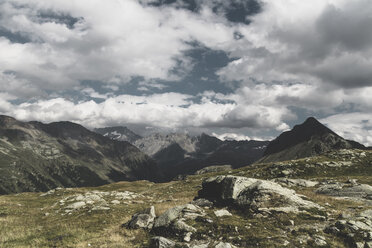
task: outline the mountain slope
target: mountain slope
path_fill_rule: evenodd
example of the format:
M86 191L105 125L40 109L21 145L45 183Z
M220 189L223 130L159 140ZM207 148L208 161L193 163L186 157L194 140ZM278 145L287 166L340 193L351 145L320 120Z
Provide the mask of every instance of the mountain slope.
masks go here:
M168 135L155 134L136 141L134 145L153 158L157 163L162 173L169 180L179 175L188 174L192 174L205 167L213 165L223 165L228 164L236 168L250 164L261 158L268 142L269 141L222 141L215 137L203 133L199 136L192 137L186 134L173 133Z
M274 140L270 142L265 151L264 156L259 162L268 162L281 161L295 159L317 155L335 149L349 149L354 148L361 149L365 149L365 147L357 142L344 139L312 117L309 117L304 123L297 125L291 130L283 133Z
M95 132L114 140L122 141L126 141L130 143L132 143L142 138L141 136L135 133L126 127L122 126L116 126L118 127L113 127L97 128L93 130Z
M141 179L158 180L160 177L154 161L135 147L126 142L115 141L93 132L77 124L69 122L60 122L45 124L38 122L31 122L25 123L6 116L0 116L0 182L0 193L7 193L29 191L43 191L58 187L95 186L122 180L134 180Z

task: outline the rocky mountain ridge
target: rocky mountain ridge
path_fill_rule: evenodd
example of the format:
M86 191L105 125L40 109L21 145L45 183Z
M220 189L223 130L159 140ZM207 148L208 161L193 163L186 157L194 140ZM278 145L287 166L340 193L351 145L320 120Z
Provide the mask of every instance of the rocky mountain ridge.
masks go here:
M96 128L93 131L111 139L119 141L126 141L132 144L136 141L142 138L141 136L135 133L128 128L123 126L116 126L116 127Z
M136 180L140 179L157 180L161 177L153 160L132 145L126 142L114 141L93 132L77 124L69 122L58 122L47 124L36 122L22 122L7 116L0 116L0 175L1 181L0 194L28 191L44 191L58 187L96 186L122 180Z
M333 150L344 149L366 149L365 146L354 141L347 140L338 135L314 118L310 116L304 123L294 126L292 130L284 132L275 139L269 143L264 153L264 157L259 162L267 162L282 161L307 157L314 156Z
M267 141L237 141L231 140L223 141L213 136L210 136L204 133L198 136L192 136L182 133L176 133L164 134L156 133L143 138L135 140L132 144L154 159L167 180L170 180L177 176L187 174L192 174L201 169L208 166L228 164L235 168L251 164L260 158L269 142ZM112 127L105 130L116 130L113 132L120 132Z

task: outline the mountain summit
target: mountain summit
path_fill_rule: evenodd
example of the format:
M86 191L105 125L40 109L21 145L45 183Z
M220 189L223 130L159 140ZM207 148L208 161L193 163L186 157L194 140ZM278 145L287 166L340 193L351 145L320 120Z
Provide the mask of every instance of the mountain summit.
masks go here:
M320 154L327 151L335 149L351 148L364 149L366 148L364 146L354 141L350 141L343 138L321 123L313 117L309 117L304 123L295 126L292 130L284 132L275 139L269 143L265 152L264 157L261 161L269 162L270 161L280 161L300 158Z

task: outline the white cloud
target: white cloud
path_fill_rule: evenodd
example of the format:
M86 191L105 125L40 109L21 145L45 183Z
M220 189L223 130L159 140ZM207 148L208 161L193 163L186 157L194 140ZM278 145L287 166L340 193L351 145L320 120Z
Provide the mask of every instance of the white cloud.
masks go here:
M12 70L18 79L35 86L41 91L45 89L68 89L72 85L76 85L82 80L93 80L124 83L134 76L142 76L147 80L153 78L168 80L177 80L182 76L188 73L193 64L189 57L184 55L184 51L191 48L190 42L196 41L210 48L219 48L233 39L233 31L225 19L216 15L210 10L206 8L198 14L186 10L169 7L158 8L145 6L134 0L105 1L101 0L62 1L54 0L47 1L27 0L6 0L0 3L0 21L2 28L29 38L32 42L24 44L13 44L4 38L0 38L0 49L2 53L0 60L1 73ZM68 18L78 18L75 24L71 27L64 23L59 22L58 15L71 16ZM42 13L47 13L49 18L43 18Z
M284 118L280 111L272 107L267 107L252 105L244 105L238 102L221 102L215 98L215 95L205 96L201 102L196 102L193 96L184 94L174 93L164 93L141 96L123 95L114 97L110 96L101 96L107 98L99 104L94 101L83 101L76 103L70 101L63 98L58 98L14 105L5 100L0 113L11 115L21 120L37 120L47 122L66 120L74 121L90 127L130 124L136 124L144 126L150 126L173 129L194 128L245 128L253 130L264 128L280 128L288 126L281 120ZM84 91L94 95L98 93L88 88Z
M372 6L368 0L358 0L354 1L336 0L294 1L281 0L275 1L263 0L263 11L252 18L252 25L242 26L239 31L245 37L225 48L231 52L229 56L241 58L218 71L221 78L227 81L236 80L249 81L253 79L268 83L280 81L295 82L302 82L314 85L329 84L339 88L352 88L372 86L372 76L370 68L372 67Z
M250 140L252 139L250 137L243 134L231 133L225 133L221 134L213 133L211 134L221 140L235 140L239 141Z
M367 113L356 112L352 113L345 113L333 115L326 118L319 120L324 123L334 131L341 136L345 138L357 141L368 146L372 146L372 113Z

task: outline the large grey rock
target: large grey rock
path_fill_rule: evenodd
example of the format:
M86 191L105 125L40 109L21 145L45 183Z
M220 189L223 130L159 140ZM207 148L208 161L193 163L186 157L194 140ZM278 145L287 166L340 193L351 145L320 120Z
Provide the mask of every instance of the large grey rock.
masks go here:
M146 229L151 229L153 225L155 217L156 217L155 213L155 209L154 206L151 206L151 207L141 212L134 214L129 222L124 225L128 227L128 228L135 229L143 228Z
M247 187L257 181L257 179L248 178L244 177L232 176L218 176L216 177L212 177L205 180L202 184L202 189L198 193L198 197L222 203L223 202L232 202L236 200L241 191L242 191Z
M287 212L291 210L295 211L299 208L303 208L307 209L312 208L320 208L320 206L313 202L302 199L295 191L287 188L285 188L276 183L270 181L262 180L258 180L252 184L247 187L238 195L237 199L237 203L239 206L246 207L259 210L261 208L272 210L280 210L282 207Z
M174 241L164 238L165 237L155 236L157 237L153 237L150 241L150 248L170 248L175 247L176 243Z
M214 166L209 166L199 170L195 172L195 175L199 175L209 173L225 171L232 170L232 166L230 165L216 165Z
M293 212L297 212L299 208L303 208L307 209L312 208L321 208L318 204L305 200L293 190L283 187L277 183L270 181L251 178L232 176L222 176L212 177L205 180L202 185L202 189L198 193L198 197L212 200L221 205L231 204L240 206L241 207L248 207L255 210L274 211Z
M305 187L313 187L320 183L313 181L302 179L298 179L282 178L278 178L274 180L275 182L287 185L288 186Z
M177 220L182 218L185 219L194 219L198 217L199 216L203 216L205 215L205 211L199 207L192 204L187 204L183 205L177 206L176 207L169 209L157 218L155 219L154 226L152 227L157 228L167 227L169 226Z
M154 224L154 228L165 227L169 226L173 221L180 217L182 211L184 207L184 205L180 206L177 206L166 211L161 215L157 218L155 220Z
M372 186L365 184L356 184L352 183L346 184L336 183L332 183L334 184L327 184L320 187L316 190L316 193L339 197L363 198L365 199L372 200Z

